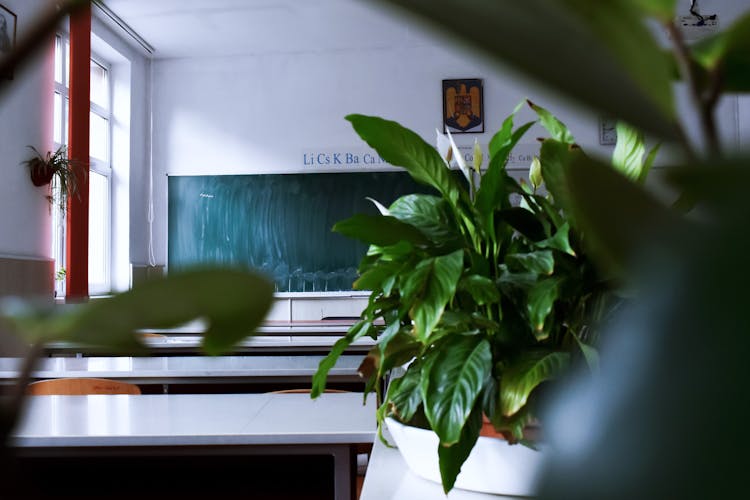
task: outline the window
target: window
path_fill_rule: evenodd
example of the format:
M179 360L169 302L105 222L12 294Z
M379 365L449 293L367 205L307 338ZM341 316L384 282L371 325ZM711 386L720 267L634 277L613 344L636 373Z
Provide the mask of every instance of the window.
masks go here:
M112 121L111 102L111 89L109 66L95 55L91 60L90 121L89 222L89 293L93 295L110 292L110 263L111 219L111 125ZM53 139L56 147L68 144L69 42L66 36L57 34L55 46L55 82ZM65 216L57 207L53 207L52 228L52 255L55 260L56 276L60 278L64 277L65 255ZM55 290L57 296L65 295L64 279L57 279ZM58 188L53 185L53 193Z

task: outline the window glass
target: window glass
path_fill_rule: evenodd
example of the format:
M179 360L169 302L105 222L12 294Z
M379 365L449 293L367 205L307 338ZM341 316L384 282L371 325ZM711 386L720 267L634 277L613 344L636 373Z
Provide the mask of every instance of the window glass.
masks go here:
M107 110L109 107L108 76L105 68L93 60L91 60L90 81L90 94L92 103L93 103Z
M66 88L69 87L69 62L68 64L69 59L70 49L69 40L65 39L64 44L64 66L63 70L64 74L64 84Z
M89 177L89 280L91 293L104 291L107 281L107 265L109 201L109 177L90 170Z
M63 83L63 69L64 63L62 58L63 42L61 36L56 36L55 43L55 57L54 72L55 82L59 83Z
M54 97L54 109L53 138L54 142L58 144L62 144L63 140L62 131L62 96L59 92L55 92Z
M90 156L100 160L107 161L108 157L109 125L109 121L105 118L91 111L90 116Z

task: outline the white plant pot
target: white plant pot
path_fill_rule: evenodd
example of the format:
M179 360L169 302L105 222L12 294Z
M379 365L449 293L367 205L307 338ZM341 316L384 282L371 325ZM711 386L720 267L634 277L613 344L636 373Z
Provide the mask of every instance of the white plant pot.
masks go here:
M456 488L503 495L534 496L536 479L541 469L544 451L535 451L523 445L511 445L502 439L480 436L475 446L463 466L455 484ZM391 418L386 418L388 430L411 471L421 477L436 482L441 483L438 461L438 437L433 431L405 425Z

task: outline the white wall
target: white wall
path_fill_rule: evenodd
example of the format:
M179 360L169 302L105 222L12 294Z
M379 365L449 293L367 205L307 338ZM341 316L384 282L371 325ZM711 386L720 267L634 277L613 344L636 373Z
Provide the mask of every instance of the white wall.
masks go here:
M21 69L16 71L13 81L5 85L0 95L0 168L3 178L0 187L0 255L28 258L49 258L51 254L50 235L51 218L48 203L45 196L48 192L47 187L34 187L30 181L28 169L20 164L32 155L27 145L33 146L43 153L52 148L53 71L53 44L50 38L50 43ZM17 15L17 30L19 38L29 28L34 16L45 2L41 0L3 0L2 4Z
M372 23L384 31L382 45L322 51L314 49L295 53L274 52L227 57L198 57L154 61L153 92L154 130L152 141L155 194L154 249L158 264L166 261L167 236L166 175L230 174L268 172L310 171L315 168L303 165L303 154L308 151L359 150L366 148L343 117L352 112L379 115L402 122L431 142L441 122L441 80L446 78L477 77L484 79L486 124L485 133L458 136L458 144L470 144L476 136L485 145L517 102L527 96L551 110L570 126L579 143L590 153L609 155L612 148L598 146L598 116L590 115L504 69L493 66L404 21L392 18L386 23ZM737 143L739 114L734 96L722 103L718 119L725 142L732 147ZM703 12L716 8L726 26L742 10L729 0L704 1ZM545 133L537 128L531 130L521 148L535 148L534 138ZM353 21L364 38L373 38L366 22ZM148 243L133 231L133 245L141 251ZM525 109L517 123L534 117ZM135 232L142 224L134 219ZM134 206L144 202L134 198ZM688 2L679 8L687 11Z
M399 40L399 45L351 49L227 57L156 60L154 64L154 158L156 215L154 237L157 260L164 264L166 257L166 175L233 174L324 170L303 165L303 155L309 151L366 150L366 146L343 117L351 113L374 114L398 121L433 142L436 128L441 128L442 100L441 80L449 78L484 78L485 133L456 136L458 144L471 145L476 137L485 146L520 99L528 97L551 109L572 128L578 140L590 150L598 150L597 117L588 116L526 82L508 77L507 72L449 46L441 40L413 31L405 24L391 18L388 39ZM535 138L543 134L542 129L534 129L528 134L525 147L537 148ZM518 117L518 123L534 118L525 108Z
M112 193L114 210L112 215L112 240L110 246L112 254L111 278L113 291L126 290L130 284L130 263L145 263L148 259L140 246L133 244L134 238L130 235L135 234L135 241L143 241L143 221L148 209L141 202L147 198L145 188L148 179L149 149L148 109L149 103L149 60L138 46L118 29L112 29L94 6L92 24L92 50L110 62L113 81L113 132L112 143L113 159Z

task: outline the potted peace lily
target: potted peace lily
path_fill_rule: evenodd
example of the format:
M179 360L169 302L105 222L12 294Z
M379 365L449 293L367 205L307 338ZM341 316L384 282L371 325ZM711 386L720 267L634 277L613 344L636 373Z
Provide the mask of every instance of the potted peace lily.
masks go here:
M552 137L544 140L530 170L530 185L519 183L504 170L510 152L535 121L513 128L517 107L490 142L488 168L481 170L481 152L476 149L473 173L465 164L451 137L443 154L406 128L381 118L358 115L347 116L357 133L391 165L403 167L416 181L435 188L436 194L412 194L400 198L376 216L358 214L335 225L333 230L371 245L360 265L356 289L373 291L361 317L321 363L313 382L313 398L323 392L327 372L347 346L365 334L378 340L359 370L367 379L366 392L376 391L382 403L378 411L378 425L400 423L431 429L438 438L439 475L446 492L453 488L462 465L477 441L484 423L511 443L533 444L530 428L539 424L537 410L546 384L562 375L579 359L594 368L597 357L589 325L603 317L613 300L613 284L595 268L582 246L583 237L573 217L562 208L566 190L560 170L570 157L583 155L568 129L545 109L528 102ZM642 135L622 125L614 164L635 179L643 179L656 151L645 159ZM448 168L451 151L466 179L465 183ZM380 388L394 369L405 365L404 375L390 380L384 395ZM523 494L529 486L524 486L499 493Z

